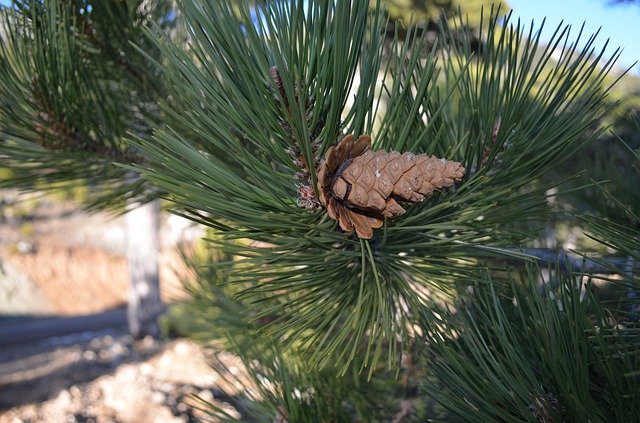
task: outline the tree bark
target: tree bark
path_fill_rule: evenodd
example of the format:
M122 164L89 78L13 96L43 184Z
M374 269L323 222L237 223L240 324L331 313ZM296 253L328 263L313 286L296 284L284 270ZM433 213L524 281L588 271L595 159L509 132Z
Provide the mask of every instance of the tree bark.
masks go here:
M147 204L135 206L126 216L128 244L127 249L127 256L130 274L130 284L127 314L129 330L132 336L137 339L149 336L157 338L161 335L158 320L164 309L160 296L159 273L159 217L160 211L158 199Z

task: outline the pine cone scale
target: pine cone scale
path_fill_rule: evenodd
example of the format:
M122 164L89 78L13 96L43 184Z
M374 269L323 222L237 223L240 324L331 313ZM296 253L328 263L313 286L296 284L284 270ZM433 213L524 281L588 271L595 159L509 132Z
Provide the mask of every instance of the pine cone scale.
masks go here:
M360 238L370 239L373 235L373 229L381 227L385 218L393 218L404 214L406 210L397 202L412 203L421 201L428 195L452 185L463 177L465 170L460 163L430 156L406 153L378 151L371 152L371 136L364 135L355 140L352 135L347 135L335 146L329 148L324 160L320 164L318 174L318 189L320 193L320 203L327 208L328 215L339 222L341 228L347 232L355 231Z

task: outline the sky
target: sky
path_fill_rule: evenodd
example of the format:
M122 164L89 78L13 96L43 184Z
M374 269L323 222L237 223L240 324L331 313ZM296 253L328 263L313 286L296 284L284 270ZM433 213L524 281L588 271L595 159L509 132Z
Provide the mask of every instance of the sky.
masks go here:
M546 15L545 29L542 34L542 38L549 37L561 20L572 26L572 33L577 34L583 22L585 23L584 35L586 39L600 28L600 32L596 40L595 46L601 49L608 37L609 41L607 51L612 53L618 47L624 48L617 63L624 68L631 66L634 62L640 62L640 2L633 4L619 4L615 5L609 0L506 0L513 11L513 18L521 18L521 22L529 23L534 20L534 28L538 26ZM640 64L636 64L631 71L635 74L640 76Z

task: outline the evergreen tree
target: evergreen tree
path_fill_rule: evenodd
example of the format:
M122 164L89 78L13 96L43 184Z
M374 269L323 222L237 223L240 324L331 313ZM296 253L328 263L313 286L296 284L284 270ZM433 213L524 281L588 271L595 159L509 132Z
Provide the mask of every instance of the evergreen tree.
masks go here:
M605 131L599 124L608 110L609 78L617 55L594 50L594 37L573 36L568 28L558 26L548 47L540 44L540 29L510 22L509 18L483 17L475 34L456 29L465 25L444 19L437 42L418 27L396 28L389 42L385 16L366 1L266 1L252 7L243 2L180 0L178 4L189 43L177 43L161 24L153 23L136 52L159 73L157 80L169 95L155 97L162 111L140 120L154 131L129 131L126 146L145 159L117 170L140 172L158 194L175 204L175 212L207 226L214 255L193 263L199 277L179 324L203 342L213 341L242 358L253 386L234 402L246 420L269 421L481 421L639 421L637 298L639 261L637 228L599 214L570 210L600 246L615 250L620 260L576 254L545 254L532 248L543 235L547 221L560 213L554 205L564 200L564 185L573 175L553 180L548 176L560 166L570 164ZM5 129L5 149L25 140L17 122L13 133ZM234 418L203 400L202 407L218 418ZM24 108L22 97L3 104L3 111ZM604 301L597 287L609 278L609 302ZM633 170L640 162L635 150L627 156ZM596 194L615 200L604 187ZM637 220L637 210L625 209Z

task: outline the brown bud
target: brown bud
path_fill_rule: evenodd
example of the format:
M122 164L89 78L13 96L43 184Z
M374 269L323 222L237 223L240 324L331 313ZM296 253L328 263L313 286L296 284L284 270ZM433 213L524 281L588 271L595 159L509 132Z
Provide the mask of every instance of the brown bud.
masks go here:
M270 68L270 74L274 81L277 92L279 93L281 98L286 98L284 88L279 69L277 66L274 66Z
M394 218L406 212L399 203L413 203L421 201L428 195L452 185L463 177L465 170L459 162L450 161L432 156L380 151L374 152L370 150L371 144L371 136L363 135L356 139L351 135L347 135L337 145L330 148L318 168L318 188L320 195L320 203L326 207L328 215L339 222L341 228L347 232L355 231L360 238L370 239L373 235L373 229L381 227L385 218Z
M299 206L310 210L314 210L318 205L314 191L312 187L308 185L299 185L298 188L298 204Z

